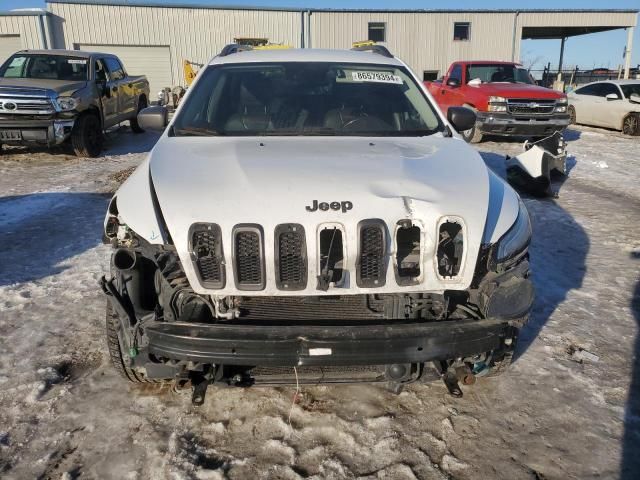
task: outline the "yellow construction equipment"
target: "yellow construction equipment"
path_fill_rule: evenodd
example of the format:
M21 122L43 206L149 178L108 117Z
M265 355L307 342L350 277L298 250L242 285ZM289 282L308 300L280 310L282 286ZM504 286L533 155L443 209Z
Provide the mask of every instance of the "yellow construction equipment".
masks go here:
M193 67L194 63L187 61L189 60L184 60L183 63L184 78L187 86L190 86L197 74L197 72Z
M376 45L376 43L375 41L367 40L365 41L357 41L352 43L352 48L356 48L368 46Z

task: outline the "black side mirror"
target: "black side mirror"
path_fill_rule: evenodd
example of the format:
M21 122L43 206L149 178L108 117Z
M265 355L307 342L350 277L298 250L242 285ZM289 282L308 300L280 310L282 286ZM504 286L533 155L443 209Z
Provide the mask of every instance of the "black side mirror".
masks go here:
M450 78L446 80L446 85L451 87L456 88L460 86L460 82L458 79L454 78Z
M464 107L449 107L447 114L447 117L449 121L455 129L456 131L460 132L464 131L469 130L475 126L476 120L476 115L474 111L468 108Z
M162 106L151 106L141 110L138 114L137 118L140 126L143 130L158 131L163 131L168 123L168 111L166 107Z

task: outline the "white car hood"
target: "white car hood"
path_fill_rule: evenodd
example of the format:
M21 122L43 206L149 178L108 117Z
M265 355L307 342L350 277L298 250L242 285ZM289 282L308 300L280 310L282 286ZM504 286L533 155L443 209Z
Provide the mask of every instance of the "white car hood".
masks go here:
M150 166L152 180L163 216L193 289L201 293L252 295L308 295L421 291L441 291L445 289L466 289L471 282L486 223L490 191L489 173L481 157L461 140L434 135L420 138L303 137L163 137L151 153ZM266 289L259 292L236 291L231 259L227 257L227 283L223 290L207 290L199 284L188 251L188 230L196 222L217 223L221 228L225 257L231 253L231 233L234 226L240 224L260 224L265 231ZM377 288L359 288L355 281L358 221L375 218L384 220L391 235L398 221L409 218L422 225L424 245L423 277L419 285L399 287L395 282L392 251L385 286ZM299 223L305 228L309 261L307 290L282 292L276 288L274 266L274 229L280 223ZM341 287L324 292L316 289L317 250L316 239L319 224L337 223L344 227L347 269L352 272ZM463 221L465 232L465 255L461 272L454 280L438 278L435 259L438 223L448 216ZM351 210L307 211L314 200L321 202L352 202Z

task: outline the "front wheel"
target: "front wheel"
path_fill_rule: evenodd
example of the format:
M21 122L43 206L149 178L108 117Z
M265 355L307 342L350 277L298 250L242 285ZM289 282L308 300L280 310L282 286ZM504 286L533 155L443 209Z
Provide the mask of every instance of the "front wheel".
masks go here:
M123 347L120 334L120 321L116 312L114 312L110 302L107 300L106 311L106 322L107 344L112 364L121 376L130 382L135 383L169 383L169 381L147 379L143 374L132 369L128 366L129 362L123 353Z
M483 138L483 134L481 133L477 127L477 125L476 124L473 128L465 131L461 132L461 134L465 140L469 143L477 143L481 142Z
M134 133L144 133L145 131L140 125L137 118L137 114L143 109L147 107L147 102L146 97L140 97L138 104L138 108L135 116L130 119L130 127Z
M76 155L80 157L89 157L93 158L98 156L102 150L104 140L100 120L97 115L88 113L81 116L77 119L73 128L71 136L71 141L73 149Z
M570 123L571 125L575 125L577 123L576 118L577 118L576 115L575 107L573 106L569 106L568 109L568 111L570 119Z
M626 135L635 136L640 135L640 116L636 113L630 113L624 118L622 128L622 133Z

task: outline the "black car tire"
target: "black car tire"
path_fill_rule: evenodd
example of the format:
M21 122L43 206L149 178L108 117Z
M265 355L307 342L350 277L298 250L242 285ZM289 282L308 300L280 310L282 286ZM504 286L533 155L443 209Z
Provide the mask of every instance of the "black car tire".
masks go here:
M640 135L640 115L636 113L629 113L623 120L622 129L622 133L626 135L635 136Z
M76 121L71 134L71 141L73 149L76 155L80 157L88 157L93 158L98 156L102 152L104 139L100 120L96 114L88 113L79 117Z
M471 129L461 132L461 134L467 143L477 143L481 142L483 138L483 134L478 130L477 125Z
M134 117L130 119L130 124L131 130L135 133L144 133L145 131L140 125L137 118L137 115L140 111L148 106L146 98L144 96L139 99L138 106L136 113Z
M107 301L106 310L106 322L107 344L112 364L122 377L133 383L155 383L153 384L169 383L169 381L161 380L152 380L148 379L141 373L129 368L127 362L124 357L119 333L120 327L120 321L117 314L114 311L109 301Z

